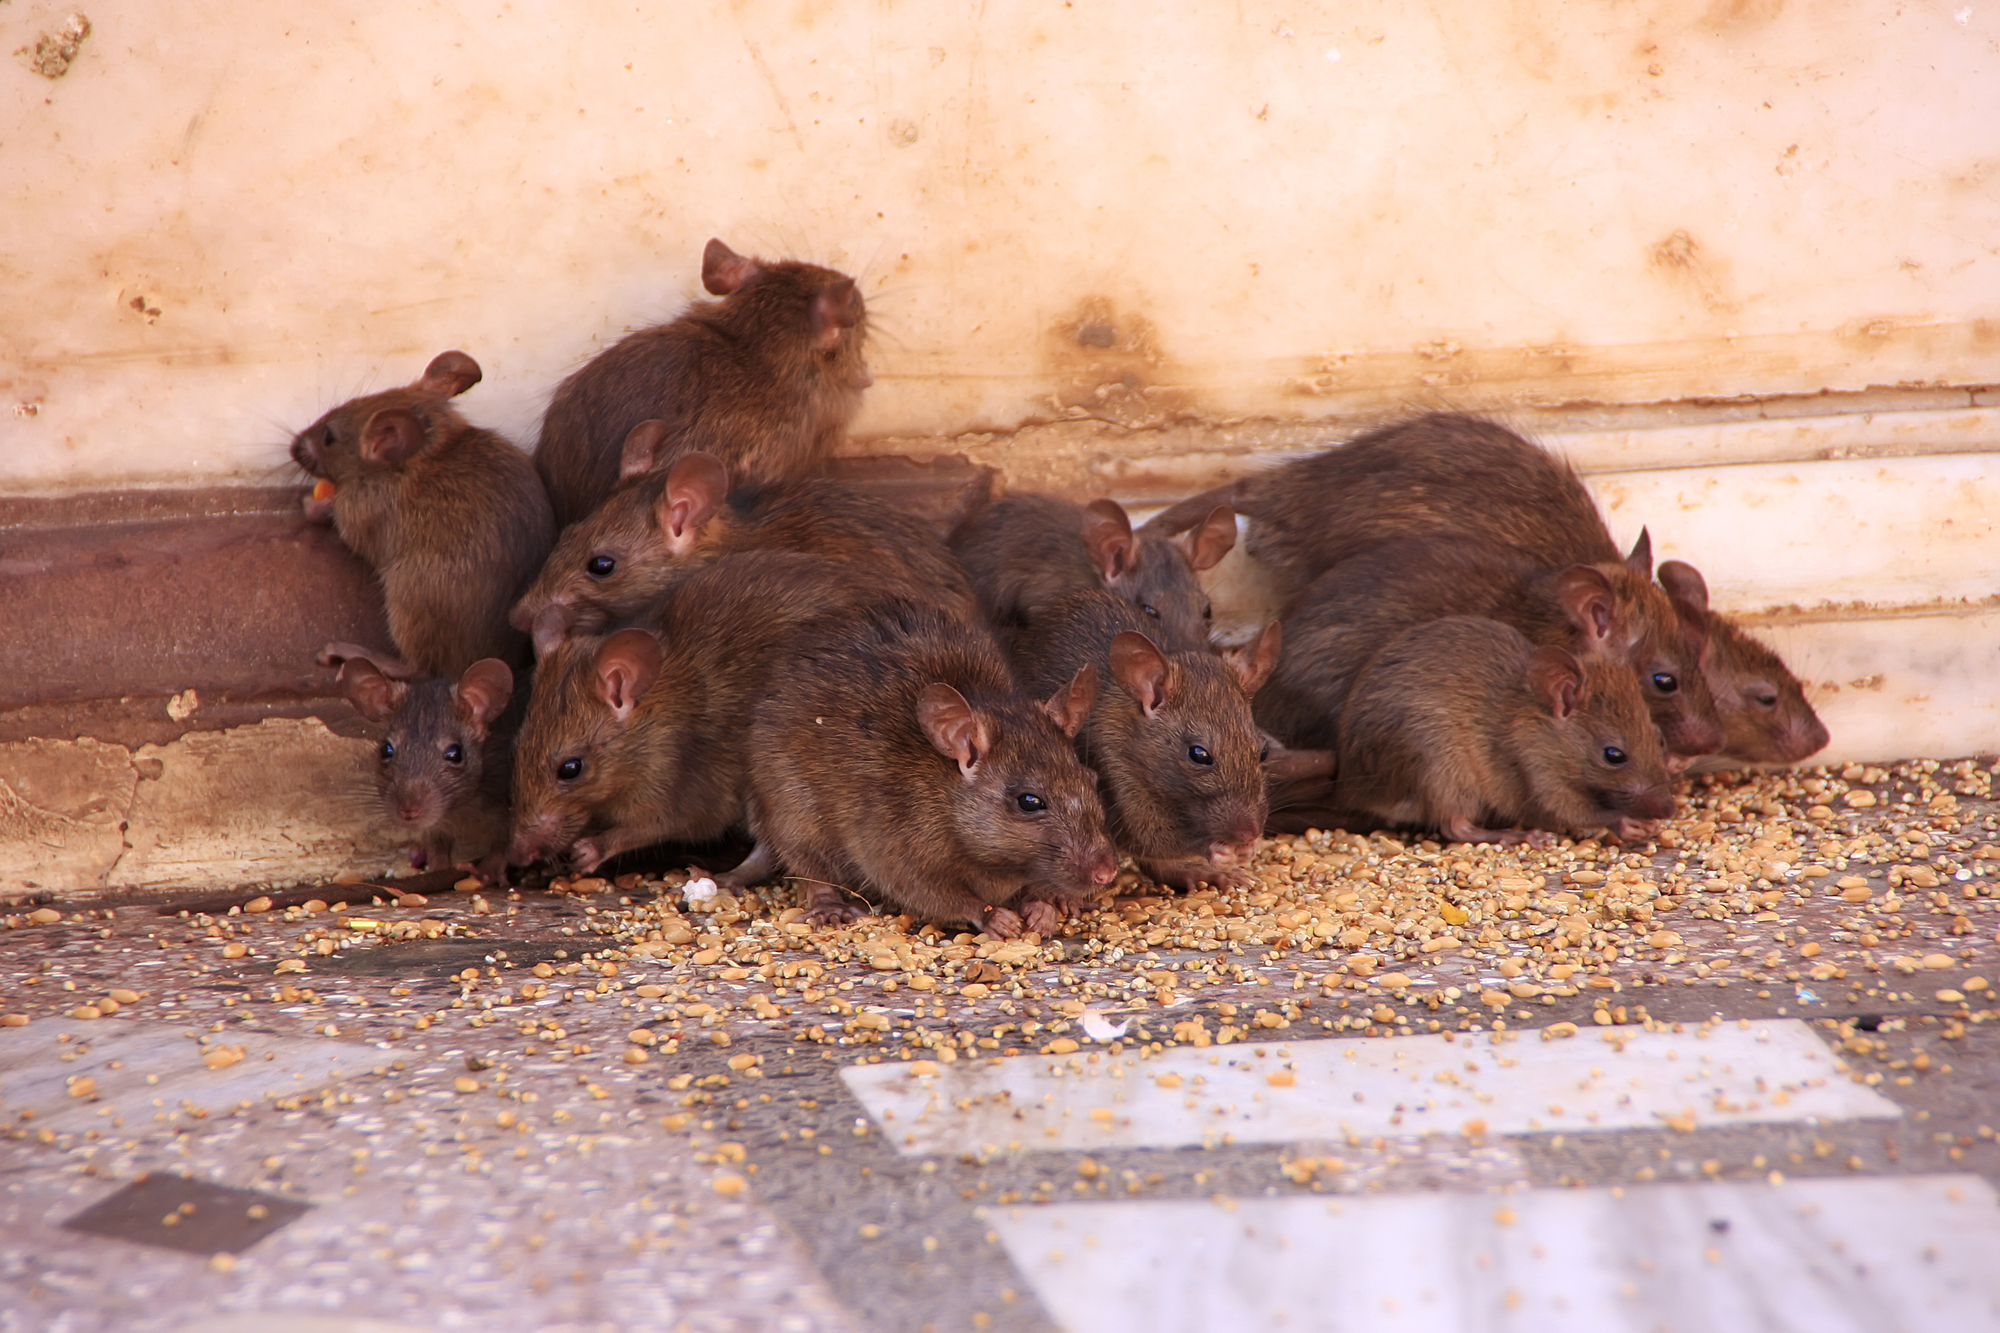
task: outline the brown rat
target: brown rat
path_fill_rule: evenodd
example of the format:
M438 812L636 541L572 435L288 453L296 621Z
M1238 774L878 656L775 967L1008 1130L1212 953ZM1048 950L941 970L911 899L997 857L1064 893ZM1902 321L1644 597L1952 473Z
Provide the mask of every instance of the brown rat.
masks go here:
M1135 532L1123 507L1106 498L1081 506L1055 497L1025 494L1005 497L975 511L949 536L948 545L964 566L986 615L1005 640L1037 613L1074 592L1105 588L1139 607L1168 647L1206 646L1212 606L1194 574L1218 564L1235 543L1235 513L1219 506L1192 520L1183 535L1173 537L1147 526Z
M1619 664L1575 656L1555 646L1535 646L1511 627L1477 617L1451 616L1414 626L1381 648L1356 677L1341 716L1334 807L1358 811L1393 825L1437 830L1448 841L1543 841L1512 826L1574 835L1603 825L1625 841L1640 838L1675 808L1664 754L1634 679Z
M377 653L375 663L392 674L458 676L476 660L492 656L519 666L528 660L527 640L507 623L508 609L545 558L556 536L549 501L530 459L499 434L471 426L448 402L482 378L476 362L455 350L435 357L422 378L409 386L348 401L296 436L290 453L299 466L322 481L305 503L308 517L330 520L343 541L375 569L382 588L389 628L402 662ZM322 658L327 663L365 651L332 644Z
M436 676L410 681L385 674L371 656L354 655L342 661L338 683L360 715L385 729L375 754L374 781L387 816L419 841L410 856L413 867L470 865L488 882L504 879L509 835L509 793L513 739L524 709L508 664L492 657L471 663L456 681Z
M1288 745L1334 749L1347 686L1380 645L1414 623L1449 615L1476 615L1510 624L1535 643L1560 646L1579 655L1622 661L1632 671L1670 753L1684 760L1720 749L1723 734L1699 663L1707 629L1705 593L1674 573L1672 594L1652 583L1649 546L1643 539L1629 560L1546 569L1516 553L1473 539L1441 535L1388 540L1316 578L1287 619L1286 648L1270 683L1255 701L1259 722Z
M578 868L588 870L621 852L667 840L697 842L715 839L744 819L746 730L756 701L767 689L772 669L798 651L794 638L823 617L850 613L861 596L835 567L817 558L792 552L750 552L702 566L673 586L636 626L604 636L573 636L541 662L515 753L513 861L519 865L569 852Z
M1775 652L1727 617L1713 615L1702 670L1716 698L1726 737L1717 759L1754 763L1792 764L1802 761L1828 744L1830 734L1805 697L1803 685Z
M1250 701L1278 661L1280 630L1274 622L1241 654L1226 660L1204 647L1163 650L1146 632L1153 627L1132 603L1101 589L1074 593L1032 617L1011 648L1017 676L1032 695L1046 695L1087 665L1095 666L1103 683L1077 742L1079 758L1095 772L1114 842L1159 883L1186 890L1199 882L1225 883L1231 870L1247 866L1264 825L1266 740L1252 716Z
M1568 463L1493 421L1465 414L1431 413L1395 423L1178 503L1151 520L1164 532L1180 531L1203 518L1216 504L1231 504L1250 521L1245 550L1274 573L1288 602L1324 571L1385 541L1428 534L1470 537L1521 552L1544 567L1599 563L1620 558L1593 499Z
M896 907L936 920L973 922L998 937L1052 928L1065 906L1103 893L1116 875L1116 860L1090 773L1077 760L1070 740L1088 714L1096 691L1095 671L1085 668L1039 705L1023 698L991 636L935 606L897 599L826 623L780 664L772 692L759 707L749 740L752 779L751 822L760 848L730 879L747 883L776 863L806 884L808 920L833 923L857 915L841 891L871 889Z
M697 452L682 456L663 472L644 472L623 479L596 511L564 530L542 571L512 611L512 623L533 635L537 656L544 656L572 632L595 632L635 614L698 564L747 550L777 549L807 552L866 575L872 584L916 596L935 597L972 615L976 604L965 576L930 523L825 477L752 482L731 490L727 467L713 455ZM656 433L659 422L637 426L635 433Z
M562 526L581 520L609 494L620 474L621 452L635 426L652 418L667 423L650 463L662 469L686 452L714 453L742 477L796 476L816 471L843 437L872 378L864 360L866 305L854 280L834 270L794 261L769 262L738 255L719 239L711 239L703 253L703 285L719 301L698 301L671 322L634 332L593 358L557 387L544 418L535 457Z

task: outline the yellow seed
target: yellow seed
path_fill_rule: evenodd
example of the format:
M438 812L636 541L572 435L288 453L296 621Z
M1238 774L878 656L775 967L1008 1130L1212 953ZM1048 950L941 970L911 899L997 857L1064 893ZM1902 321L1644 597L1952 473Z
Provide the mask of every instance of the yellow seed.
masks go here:
M108 992L109 997L122 1005L136 1004L141 998L140 994L129 989L117 988Z
M1377 984L1386 989L1408 989L1412 983L1411 979L1407 974L1400 972L1392 972L1383 975L1377 979Z
M753 1067L760 1063L760 1057L746 1052L731 1057L727 1062L730 1069L739 1072Z
M225 1252L220 1252L211 1256L209 1263L211 1270L220 1273L227 1273L233 1271L237 1264L236 1256Z
M93 1004L101 1016L108 1016L117 1012L122 1007L118 1001L109 997L96 1000Z
M662 998L666 993L666 988L656 984L645 984L636 988L635 994L641 998L652 999Z
M646 1063L651 1059L647 1051L637 1046L631 1046L625 1050L623 1058L626 1063L635 1065Z
M454 1080L454 1090L461 1094L468 1094L480 1091L481 1085L478 1080L468 1076L460 1076Z
M261 896L248 901L243 908L244 912L252 914L265 913L271 911L273 907L273 900L267 896Z
M242 1061L245 1056L245 1050L241 1045L232 1047L221 1047L211 1050L204 1056L203 1061L206 1067L212 1070L224 1069Z
M1919 965L1925 970L1944 970L1953 968L1956 964L1952 958L1939 952L1923 956Z
M1543 1041L1563 1039L1575 1036L1579 1030L1574 1022L1560 1022L1543 1029Z
M61 921L62 913L56 909L44 907L33 911L28 914L28 921L38 924L51 924Z
M966 998L975 1000L982 999L991 993L991 989L987 984L974 982L963 985L960 989L960 994Z
M12 1014L0 1015L0 1027L18 1027L27 1026L31 1021L28 1015L16 1013Z
M1277 1087L1291 1087L1296 1085L1296 1076L1292 1070L1284 1069L1277 1069L1267 1074L1266 1079L1267 1084Z
M636 1029L628 1033L627 1041L640 1046L653 1046L657 1039L655 1033L648 1029Z
M1511 1226L1517 1221L1517 1216L1512 1209L1503 1205L1500 1209L1496 1210L1493 1216L1494 1221L1502 1226Z
M1821 946L1815 942L1809 942L1801 947L1799 951L1802 957L1809 958L1818 956L1822 951Z
M1052 1041L1044 1049L1045 1053L1060 1055L1072 1053L1079 1049L1079 1044L1074 1040L1063 1036Z
M496 1117L496 1124L502 1129L511 1128L518 1123L518 1118L515 1112L511 1110L503 1110Z
M1183 1078L1179 1073L1169 1072L1156 1076L1155 1083L1162 1088L1178 1088L1183 1084Z
M878 1239L883 1233L882 1227L873 1223L860 1226L857 1233L861 1239L868 1240Z
M1866 808L1874 806L1878 800L1872 792L1865 790L1853 790L1845 794L1843 798L1844 803L1853 808Z
M1959 990L1951 988L1942 988L1935 992L1937 999L1942 1002L1953 1004L1962 1003L1965 997Z
M714 1191L726 1198L734 1198L742 1194L747 1187L747 1182L743 1176L731 1173L727 1173L716 1177L710 1184Z
M222 951L223 958L234 959L241 958L247 955L248 951L247 945L240 942L232 942L225 945Z
M1089 1113L1089 1117L1094 1123L1109 1124L1114 1120L1114 1114L1109 1108L1093 1108Z
M79 1005L68 1011L68 1017L85 1020L98 1018L103 1016L102 1012L94 1005Z
M89 1097L95 1093L96 1087L94 1078L86 1075L77 1078L70 1082L68 1091L71 1097L80 1099Z

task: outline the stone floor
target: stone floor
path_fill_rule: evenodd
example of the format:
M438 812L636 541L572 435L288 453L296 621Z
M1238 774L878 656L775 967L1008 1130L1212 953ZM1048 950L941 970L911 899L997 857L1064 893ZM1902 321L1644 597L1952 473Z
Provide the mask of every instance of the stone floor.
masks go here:
M1656 844L1494 850L1319 833L1265 843L1252 883L1173 899L1140 884L1049 940L989 941L887 917L815 932L780 893L736 898L664 866L498 891L454 890L450 877L246 887L214 899L169 892L15 904L0 935L0 1330L502 1330L1933 1329L2000 1329L1997 1011L1988 978L2000 978L2000 820L1989 761L1700 779Z

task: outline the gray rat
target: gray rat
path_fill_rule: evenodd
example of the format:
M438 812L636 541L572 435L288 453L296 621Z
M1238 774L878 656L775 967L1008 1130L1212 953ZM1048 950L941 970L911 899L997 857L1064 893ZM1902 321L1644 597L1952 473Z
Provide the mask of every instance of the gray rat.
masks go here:
M1212 607L1194 574L1218 564L1236 541L1235 516L1227 507L1213 507L1176 538L1147 526L1135 532L1123 507L1105 498L1081 506L1055 497L1023 494L1002 498L972 513L950 536L947 543L965 568L985 613L1005 640L1033 615L1076 591L1105 588L1138 606L1166 647L1206 646Z
M1163 650L1146 632L1153 627L1133 604L1104 590L1083 590L1032 616L1011 649L1016 672L1031 694L1045 695L1085 666L1094 666L1105 683L1077 740L1079 756L1097 775L1110 831L1119 847L1160 883L1187 890L1199 882L1230 882L1230 872L1248 866L1267 814L1263 765L1270 748L1252 715L1250 701L1278 661L1281 637L1275 621L1241 654L1226 659L1203 647Z
M830 924L859 914L842 892L870 890L897 908L936 920L972 922L994 936L1051 930L1066 908L1106 892L1117 870L1091 774L1078 762L1070 741L1089 713L1097 688L1095 670L1086 666L1040 704L1024 699L989 635L932 604L892 599L853 616L830 617L779 663L770 695L759 705L749 739L751 779L750 821L759 850L727 878L733 883L753 882L776 864L805 884L808 920Z
M364 718L386 729L375 753L374 781L387 816L419 840L410 857L417 870L433 864L472 866L488 883L504 879L509 831L508 797L513 737L523 712L508 664L492 657L471 663L456 681L436 676L412 681L386 675L371 657L357 654L342 661L338 680L343 693Z
M290 452L297 465L322 481L304 503L307 516L331 523L344 542L376 570L398 659L376 652L371 659L389 674L458 676L475 661L491 656L520 666L528 660L528 640L508 625L507 610L546 557L556 534L547 496L529 458L497 433L469 425L448 401L480 381L479 366L461 351L436 356L420 380L401 388L349 401L329 412L295 438ZM335 643L320 658L326 664L370 651Z
M664 471L641 470L625 477L594 512L564 530L539 576L513 609L513 624L533 634L537 656L544 656L572 632L595 632L635 614L697 565L751 549L795 550L817 555L912 596L937 597L971 615L976 604L965 576L930 523L824 477L753 482L732 489L727 466L712 454L684 454ZM634 434L657 435L661 423L646 422Z
M703 254L704 288L721 300L696 302L673 321L631 333L569 376L555 391L543 420L535 457L561 525L575 523L596 507L618 482L624 446L636 425L653 418L666 423L650 465L663 469L688 451L712 452L742 477L770 478L814 473L841 440L871 379L863 354L867 325L865 303L854 280L834 270L794 261L770 262L738 255L719 239L710 239Z
M1605 826L1625 841L1643 837L1675 808L1664 754L1633 677L1616 663L1574 656L1559 647L1533 645L1511 627L1477 617L1451 616L1415 625L1382 647L1357 674L1340 719L1334 794L1335 808L1364 812L1391 825L1437 830L1447 841L1523 842Z

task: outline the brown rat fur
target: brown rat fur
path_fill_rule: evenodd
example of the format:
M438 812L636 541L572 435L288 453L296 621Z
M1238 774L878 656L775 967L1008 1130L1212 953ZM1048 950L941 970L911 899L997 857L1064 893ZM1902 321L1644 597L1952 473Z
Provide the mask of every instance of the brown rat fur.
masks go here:
M565 529L537 579L513 609L512 623L533 635L537 656L544 656L572 632L596 632L636 614L699 564L749 549L795 550L817 555L865 576L873 586L916 597L934 597L970 616L977 606L965 576L930 523L827 478L814 477L750 483L730 490L727 467L711 454L695 453L682 457L664 472L648 472L623 480L592 514Z
M1379 646L1411 624L1452 614L1492 618L1522 631L1533 643L1559 646L1581 655L1621 661L1630 669L1670 752L1683 758L1715 751L1723 739L1699 661L1707 618L1689 619L1694 590L1680 587L1684 607L1626 560L1546 570L1514 553L1475 540L1433 535L1392 540L1329 571L1313 583L1287 621L1287 641L1276 672L1256 703L1258 721L1289 746L1333 749L1347 686ZM1632 559L1650 561L1642 549Z
M1198 882L1224 883L1230 871L1248 864L1265 821L1265 739L1252 716L1250 700L1276 663L1281 639L1275 622L1242 654L1227 660L1203 647L1163 651L1147 633L1154 626L1130 603L1102 589L1074 593L1032 617L1011 648L1016 672L1031 695L1044 696L1086 665L1096 666L1102 686L1077 742L1080 759L1097 774L1111 836L1152 878L1175 888L1192 888Z
M357 655L343 660L338 681L343 692L363 718L385 729L375 752L373 776L385 813L398 827L419 840L410 857L413 867L470 865L488 882L504 879L509 835L509 794L513 740L525 709L525 694L514 689L514 675L506 663L490 658L472 663L456 681L436 676L410 681L386 675L372 658Z
M1660 743L1631 675L1613 663L1577 658L1559 648L1533 645L1510 627L1475 617L1453 616L1416 625L1383 647L1357 675L1341 718L1334 804L1400 826L1438 830L1448 841L1541 841L1511 826L1574 834L1603 825L1627 841L1648 834L1652 822L1673 814L1671 785Z
M528 640L508 625L508 609L547 555L556 534L547 496L529 458L498 434L469 425L448 401L480 380L477 363L459 351L435 357L423 377L410 386L348 401L296 436L290 454L303 470L334 485L330 500L305 500L308 516L329 519L344 542L376 570L400 664L380 653L375 660L393 674L458 676L477 659L494 657L518 666L528 661ZM356 655L349 645L330 645L323 662Z
M866 331L865 303L854 280L831 269L794 261L770 262L740 256L719 240L710 240L703 256L703 286L720 301L697 301L673 321L630 334L569 376L556 391L545 414L535 457L562 526L577 522L603 501L620 476L624 445L635 426L652 418L667 423L648 465L662 470L685 452L712 452L745 479L796 476L815 472L842 439L871 380L863 354Z
M751 821L760 850L731 877L738 883L757 877L773 860L807 885L808 919L828 923L857 915L841 891L871 889L896 908L939 921L970 921L999 937L1053 926L1061 907L1107 891L1117 866L1092 779L1071 748L1070 738L1087 716L1097 686L1088 667L1039 705L1024 699L991 637L932 605L894 600L829 623L780 664L773 692L760 706L749 740L752 776Z
M1005 640L1037 613L1079 590L1107 589L1140 608L1162 643L1173 648L1207 645L1211 603L1194 575L1217 564L1234 545L1234 512L1217 506L1191 520L1184 535L1172 537L1147 526L1135 532L1123 508L1107 498L1082 506L1055 497L1025 494L1005 497L974 512L951 535L947 544L965 567L985 613Z
M860 600L848 582L826 561L793 552L750 552L702 566L674 585L637 626L605 636L573 636L540 664L515 755L513 860L520 864L570 851L575 865L588 871L617 853L667 840L698 842L719 837L744 818L746 728L775 666L796 652L801 629Z

